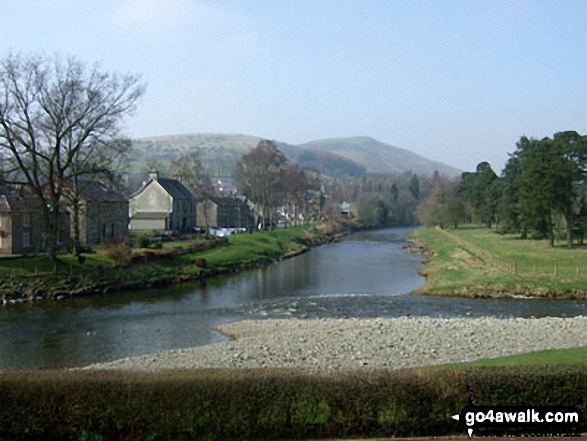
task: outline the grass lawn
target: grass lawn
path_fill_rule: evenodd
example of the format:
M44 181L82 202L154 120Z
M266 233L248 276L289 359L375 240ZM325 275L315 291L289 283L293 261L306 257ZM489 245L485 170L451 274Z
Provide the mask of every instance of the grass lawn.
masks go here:
M207 260L210 266L215 267L229 267L238 264L245 264L256 263L271 258L277 258L300 250L304 247L292 240L304 232L305 227L298 227L296 228L281 229L263 233L259 232L251 234L246 233L232 236L230 236L228 245L210 250L200 256Z
M587 347L577 347L579 348L559 349L547 350L532 352L524 354L477 360L472 362L457 363L453 363L430 367L430 368L443 367L457 368L480 367L491 367L525 365L562 365L585 364L587 361Z
M523 295L547 297L583 298L587 297L587 248L568 249L562 246L550 248L547 240L521 240L515 235L498 235L491 230L480 226L466 226L442 231L430 228L423 228L412 231L410 237L419 243L428 245L434 254L432 259L423 266L422 273L427 276L427 283L414 293L422 294L457 295L470 296L498 296Z
M336 232L336 228L319 225L282 228L267 232L244 233L230 236L224 240L212 240L200 238L174 242L165 242L159 250L134 249L136 259L130 264L130 249L124 245L101 249L94 253L84 254L85 260L82 265L72 255L61 255L54 264L45 256L31 256L0 258L0 296L33 298L39 294L53 296L60 294L73 295L77 292L87 293L96 288L98 293L104 290L131 289L135 286L151 285L159 286L216 274L232 270L238 270L253 264L266 262L303 251L308 247L296 239L301 238L306 242L317 244L330 240Z
M94 253L90 254L84 254L85 260L83 265L79 263L77 259L70 255L59 256L55 263L51 262L45 255L18 257L20 258L0 258L0 277L34 275L38 273L49 273L53 272L62 273L67 273L81 269L88 269L103 265L109 266L115 264L114 260L101 253Z

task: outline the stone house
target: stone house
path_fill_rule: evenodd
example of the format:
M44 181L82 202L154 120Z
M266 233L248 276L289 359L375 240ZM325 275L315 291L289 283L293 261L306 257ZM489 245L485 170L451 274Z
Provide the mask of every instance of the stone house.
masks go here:
M80 240L83 245L97 245L109 238L124 238L128 236L129 232L129 202L122 194L115 190L109 188L97 181L85 181L80 184L79 196L80 200L79 220L80 232ZM73 222L71 222L71 234L74 234L73 227ZM72 216L72 207L67 208Z
M252 205L246 197L221 197L213 196L203 201L199 202L197 207L197 226L202 227L211 226L225 228L254 228L255 222Z
M156 171L149 174L149 180L136 192L130 196L129 203L130 230L135 232L139 231L174 232L181 233L193 231L196 221L196 209L192 193L179 181L174 179L160 178Z
M38 200L34 197L29 195L23 194L20 190L16 191L10 190L0 196L0 254L16 254L29 251L42 250L44 245L41 214L38 208Z

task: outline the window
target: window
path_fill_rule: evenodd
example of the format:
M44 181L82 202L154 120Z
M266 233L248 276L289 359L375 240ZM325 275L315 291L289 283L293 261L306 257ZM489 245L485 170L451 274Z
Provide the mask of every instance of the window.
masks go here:
M30 233L28 232L23 232L23 248L27 248L30 247Z
M30 228L31 224L31 213L23 213L23 227L26 228Z

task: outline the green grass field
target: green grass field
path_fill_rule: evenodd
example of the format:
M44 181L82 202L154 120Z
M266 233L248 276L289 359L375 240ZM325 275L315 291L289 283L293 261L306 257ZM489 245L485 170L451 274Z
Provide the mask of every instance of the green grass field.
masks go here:
M256 232L252 234L245 233L229 236L226 244L215 247L205 251L192 252L170 257L161 261L161 265L171 268L181 266L185 272L196 258L206 259L208 269L222 270L233 267L266 261L269 258L277 258L300 250L304 247L293 240L305 232L308 227L295 227L297 228L280 229L268 232ZM175 246L172 241L165 246ZM199 271L194 266L192 270Z
M422 228L412 231L410 237L418 243L427 245L434 254L432 259L424 265L422 272L427 278L427 283L415 292L419 294L454 295L471 296L531 296L561 298L585 298L587 294L587 248L568 249L562 246L550 248L547 240L522 240L512 235L500 235L487 228L476 226L465 226L457 229L441 230L426 228Z
M0 258L0 277L19 276L31 276L37 274L57 272L58 273L67 273L81 269L88 269L103 265L114 265L114 260L101 253L93 253L91 254L84 254L85 260L83 265L79 263L77 259L70 255L64 255L58 256L57 262L51 262L46 256L42 255L13 258Z
M420 270L427 278L426 284L416 290L414 294L428 294L462 296L530 296L584 299L587 295L587 248L566 249L563 245L550 248L547 240L522 240L513 235L500 235L487 228L476 226L467 226L443 231L430 228L422 228L411 231L410 238L420 245L426 244L434 255ZM479 360L474 362L445 365L451 367L533 365L579 364L587 362L587 347L566 349L548 350L519 355Z
M511 356L506 356L487 359L482 359L471 362L457 363L452 363L433 367L431 368L444 367L458 368L479 367L493 367L506 366L529 365L566 365L585 364L587 361L587 347L577 347L579 348L560 349L546 350Z

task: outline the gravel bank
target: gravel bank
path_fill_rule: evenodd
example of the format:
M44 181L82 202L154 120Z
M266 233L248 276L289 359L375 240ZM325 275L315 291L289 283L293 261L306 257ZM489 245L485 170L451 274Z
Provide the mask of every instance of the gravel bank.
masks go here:
M355 369L397 368L441 364L516 354L546 349L574 347L587 345L587 317L511 319L479 318L454 319L401 317L393 319L318 319L314 320L290 319L248 320L220 326L218 330L233 339L222 343L199 347L166 351L89 366L86 368L152 370L186 368L294 368L309 371L321 371Z

